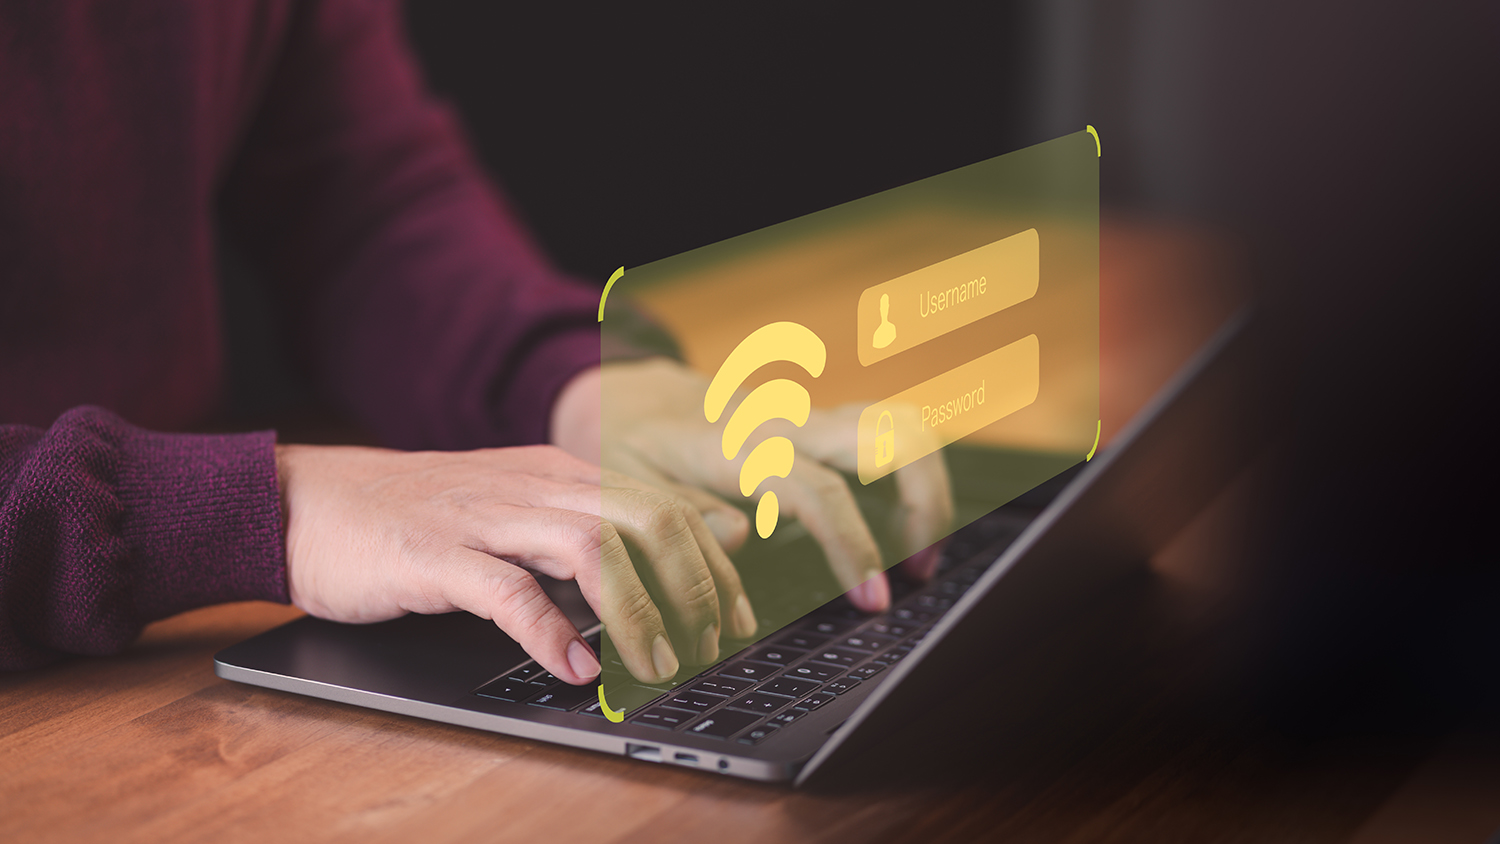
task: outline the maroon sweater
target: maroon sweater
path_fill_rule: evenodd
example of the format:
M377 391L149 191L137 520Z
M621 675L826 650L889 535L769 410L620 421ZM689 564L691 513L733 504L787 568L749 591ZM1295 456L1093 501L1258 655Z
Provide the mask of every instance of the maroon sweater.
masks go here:
M239 599L288 600L272 433L209 436L174 433L205 423L219 407L224 367L214 268L216 226L259 262L274 302L292 329L295 355L329 396L394 446L460 448L544 441L550 404L567 379L598 361L597 291L558 277L479 175L451 115L424 92L400 32L399 9L380 0L97 0L0 0L0 669L38 665L65 653L100 654L120 650L151 620L206 603Z

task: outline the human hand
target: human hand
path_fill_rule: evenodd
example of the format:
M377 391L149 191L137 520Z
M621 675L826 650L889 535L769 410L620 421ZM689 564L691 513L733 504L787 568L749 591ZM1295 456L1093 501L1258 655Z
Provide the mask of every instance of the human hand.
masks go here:
M735 570L697 510L679 498L588 463L549 445L465 452L402 452L373 448L278 445L277 460L286 529L288 583L293 604L316 617L345 622L376 622L412 612L439 613L462 609L494 621L544 667L570 684L588 683L599 674L599 661L574 627L546 595L531 573L575 581L608 630L627 668L642 682L660 682L678 673L679 660L707 664L717 659L720 624L741 639L754 634L755 620ZM643 584L636 565L659 587L660 607Z
M748 537L749 519L720 496L740 497L738 463L724 459L717 429L705 425L702 406L709 380L676 362L660 358L607 364L599 375L608 396L610 422L601 432L604 465L672 493L696 507L723 547L735 551ZM784 436L793 442L798 456L786 480L774 479L782 513L800 519L824 550L834 574L855 605L869 612L886 608L890 595L878 547L839 469L852 472L857 465L855 430L862 407L850 405L828 410L814 408L806 424L800 428L784 420L774 420L757 429L756 436ZM915 554L906 569L921 580L930 577L938 562L936 553L920 553L945 533L953 517L953 500L947 471L939 451L896 472L902 516L901 533L907 554ZM921 436L922 427L916 419L896 421L902 430Z

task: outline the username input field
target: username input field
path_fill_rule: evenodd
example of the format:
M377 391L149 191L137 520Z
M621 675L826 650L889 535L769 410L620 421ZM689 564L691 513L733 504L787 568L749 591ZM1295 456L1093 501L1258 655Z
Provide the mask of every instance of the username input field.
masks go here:
M1034 333L864 408L859 418L857 436L857 472L862 485L870 483L975 432L1035 402L1039 391L1040 366L1038 338Z
M858 354L861 365L868 366L1036 296L1039 282L1039 234L1032 228L863 290L857 306Z

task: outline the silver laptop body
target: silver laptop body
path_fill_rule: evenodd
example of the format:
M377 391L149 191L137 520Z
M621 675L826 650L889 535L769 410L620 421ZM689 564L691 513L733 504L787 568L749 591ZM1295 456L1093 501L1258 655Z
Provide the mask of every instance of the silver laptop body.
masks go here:
M406 617L373 625L342 625L305 616L218 653L215 671L226 679L466 727L758 780L802 783L833 761L873 749L890 730L908 721L936 684L961 685L978 655L1002 642L1020 619L1056 608L1067 597L1138 569L1257 454L1268 433L1263 357L1254 318L1242 314L1226 324L1107 448L1069 474L1070 480L1044 507L1022 497L950 537L939 574L928 586L905 585L894 594L891 612L864 617L837 600L721 663L658 688L639 687L609 705L627 712L621 724L601 717L594 687L567 687L549 679L494 623L466 614ZM598 624L572 584L551 584L548 591L587 636Z

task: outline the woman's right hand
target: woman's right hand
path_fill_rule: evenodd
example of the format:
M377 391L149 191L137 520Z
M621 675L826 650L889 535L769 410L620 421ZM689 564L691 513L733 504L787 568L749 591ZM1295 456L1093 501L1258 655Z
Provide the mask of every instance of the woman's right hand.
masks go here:
M596 656L534 578L533 573L574 580L608 630L627 668L640 681L654 684L676 675L680 663L709 664L717 659L720 630L738 639L753 636L757 623L734 567L695 507L676 495L601 469L550 445L460 452L401 452L375 448L283 445L276 448L286 530L288 583L293 603L313 616L343 622L376 622L412 612L437 614L461 609L492 620L549 671L571 684L591 683L601 670ZM641 571L658 586L659 607L643 583Z

